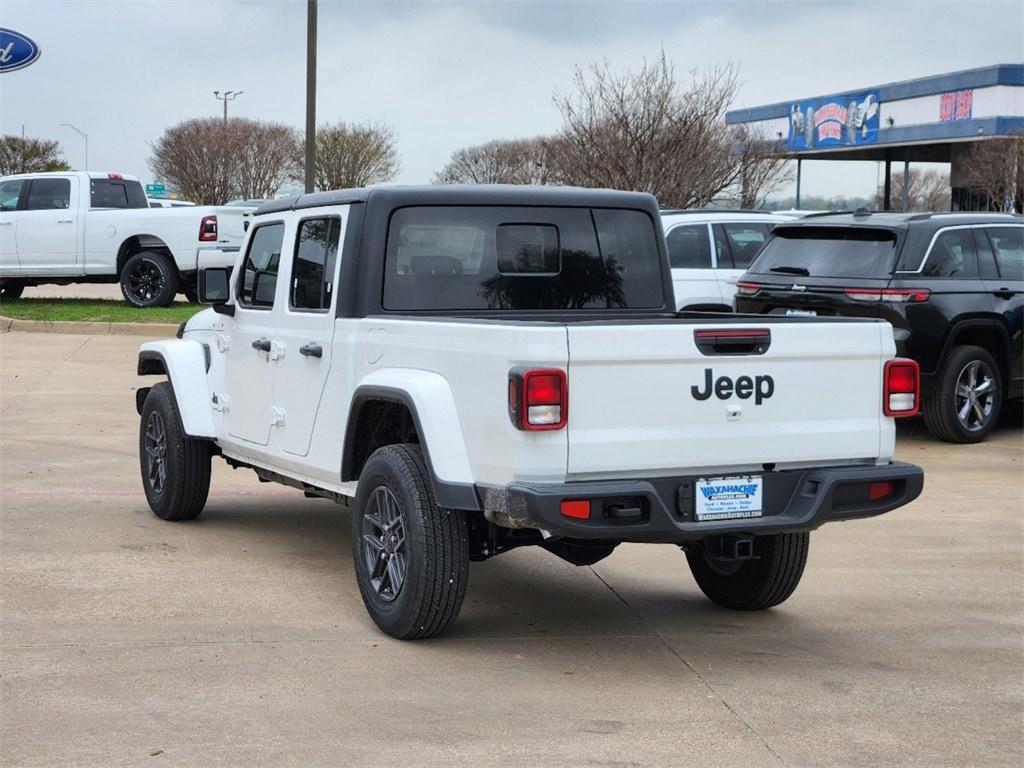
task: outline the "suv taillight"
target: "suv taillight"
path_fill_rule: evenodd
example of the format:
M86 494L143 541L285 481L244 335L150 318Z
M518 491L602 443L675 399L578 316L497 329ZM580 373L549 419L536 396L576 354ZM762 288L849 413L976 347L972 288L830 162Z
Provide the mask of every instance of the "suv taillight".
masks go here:
M218 236L217 215L210 215L202 218L199 231L199 241L216 241Z
M508 394L509 415L514 426L521 430L532 431L558 430L565 427L568 415L567 402L567 381L565 372L558 369L514 369L509 373Z
M879 301L895 303L919 303L927 301L930 295L930 290L926 288L922 289L872 289L848 288L843 291L848 298L861 301Z
M736 284L737 295L744 296L752 296L757 294L762 289L762 285L754 282L741 281Z
M908 417L916 415L919 411L920 399L920 374L918 362L910 359L899 358L885 362L883 377L883 411L886 416L899 417Z

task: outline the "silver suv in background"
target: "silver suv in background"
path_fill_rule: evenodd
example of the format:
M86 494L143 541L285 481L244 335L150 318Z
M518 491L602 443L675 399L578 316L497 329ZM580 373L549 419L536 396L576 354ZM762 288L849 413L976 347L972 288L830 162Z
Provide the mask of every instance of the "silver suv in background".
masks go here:
M765 242L772 227L776 224L791 220L792 216L782 216L755 210L731 210L693 209L689 210L661 210L662 221L667 243L677 310L733 311L737 282Z

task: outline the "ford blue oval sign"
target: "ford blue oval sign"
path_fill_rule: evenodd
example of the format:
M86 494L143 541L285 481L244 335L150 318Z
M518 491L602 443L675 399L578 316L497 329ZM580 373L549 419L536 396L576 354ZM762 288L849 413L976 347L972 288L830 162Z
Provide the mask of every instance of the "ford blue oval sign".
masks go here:
M40 48L35 42L26 36L12 30L0 28L0 74L24 68L36 61L40 54Z

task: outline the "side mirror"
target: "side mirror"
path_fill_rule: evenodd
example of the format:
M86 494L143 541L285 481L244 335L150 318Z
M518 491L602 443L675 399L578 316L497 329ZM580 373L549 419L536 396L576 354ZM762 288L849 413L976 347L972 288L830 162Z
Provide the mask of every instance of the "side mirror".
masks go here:
M199 271L198 282L198 295L201 303L213 305L214 312L229 315L234 315L234 306L225 304L230 294L230 276L231 270L226 268L207 268Z
M255 273L252 291L253 296L252 303L258 306L273 306L275 297L277 272L259 271Z

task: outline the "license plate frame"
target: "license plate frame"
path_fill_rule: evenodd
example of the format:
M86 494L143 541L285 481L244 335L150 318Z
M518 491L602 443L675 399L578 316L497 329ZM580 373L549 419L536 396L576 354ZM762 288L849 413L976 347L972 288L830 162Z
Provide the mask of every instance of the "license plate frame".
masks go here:
M694 517L697 522L707 522L759 518L763 516L763 476L755 474L712 477L701 477L696 480L694 487Z

